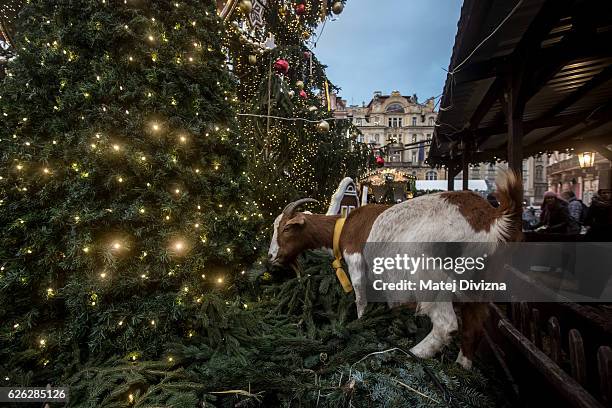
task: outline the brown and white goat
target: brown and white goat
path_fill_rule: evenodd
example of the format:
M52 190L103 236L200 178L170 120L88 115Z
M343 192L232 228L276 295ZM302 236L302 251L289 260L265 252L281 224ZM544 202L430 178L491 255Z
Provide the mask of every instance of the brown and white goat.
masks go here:
M522 185L520 180L513 172L505 172L497 182L497 194L502 206L495 208L477 194L468 191L444 192L422 196L393 206L367 205L352 211L347 218L340 239L340 249L348 268L355 294L358 317L362 316L367 303L365 295L366 264L363 255L365 242L501 242L518 240L520 236L521 220ZM292 262L304 250L321 248L331 250L335 223L339 216L296 212L299 205L317 200L305 198L289 204L275 220L273 236L269 251L269 261L274 264L286 264ZM450 342L452 333L458 330L458 323L452 302L420 302L416 305L418 314L428 315L432 323L432 331L412 349L413 353L424 358L432 357ZM487 313L487 305L479 303L461 303L460 307L462 316L461 347L457 362L466 368L470 368Z

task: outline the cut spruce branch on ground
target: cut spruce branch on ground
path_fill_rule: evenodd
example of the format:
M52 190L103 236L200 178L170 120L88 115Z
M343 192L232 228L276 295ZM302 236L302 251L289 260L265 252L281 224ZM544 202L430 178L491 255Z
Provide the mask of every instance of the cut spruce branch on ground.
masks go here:
M69 379L71 390L71 403L76 406L121 407L132 401L133 406L202 406L213 407L282 406L355 407L384 406L439 407L452 406L447 399L453 398L455 406L468 407L505 406L504 400L495 381L486 377L480 369L465 371L453 362L457 345L435 359L420 362L396 349L408 350L429 331L427 318L415 317L411 309L389 309L383 305L372 306L363 319L356 320L352 295L344 295L331 270L329 255L316 251L301 257L298 267L302 277L279 278L283 282L273 282L271 276L263 271L252 271L253 282L261 286L261 300L242 308L245 298L225 305L223 320L229 322L223 338L217 345L207 335L197 334L187 340L168 345L166 352L156 361L130 361L129 356L116 357L103 362L92 360ZM428 367L447 391L446 396L427 373ZM287 270L282 273L294 275L293 271ZM250 322L246 326L237 322Z

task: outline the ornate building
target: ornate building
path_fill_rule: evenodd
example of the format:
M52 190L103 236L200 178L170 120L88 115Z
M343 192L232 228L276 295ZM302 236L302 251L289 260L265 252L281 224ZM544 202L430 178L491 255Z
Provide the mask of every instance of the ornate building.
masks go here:
M429 180L446 179L446 171L429 168L424 162L427 157L437 115L432 97L423 103L419 103L416 96L403 96L397 91L393 91L389 96L377 91L370 102L361 106L346 106L345 101L339 101L336 106L335 116L341 118L348 118L362 131L358 141L368 144L374 151L382 150L385 154L385 166L397 168L422 180Z

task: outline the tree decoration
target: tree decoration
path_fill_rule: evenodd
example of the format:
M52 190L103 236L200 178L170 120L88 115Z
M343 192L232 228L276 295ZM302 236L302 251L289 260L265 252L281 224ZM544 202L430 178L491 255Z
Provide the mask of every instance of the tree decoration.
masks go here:
M308 97L308 95L305 90L301 89L303 90L300 90L299 95L302 99L307 99Z
M294 8L297 15L300 16L304 15L306 11L306 5L302 3L297 3Z
M344 4L340 1L336 1L332 6L332 10L334 14L338 15L342 13L344 9Z
M296 82L296 85L299 90L303 90L305 86L304 82L300 80Z
M317 125L317 131L320 133L325 133L329 132L330 128L330 123L325 120L321 120Z
M376 160L376 165L379 167L383 167L385 163L385 161L383 157L381 156L377 156L375 160Z
M253 5L251 1L249 0L241 0L239 4L239 7L242 12L246 15L250 14L251 13L253 9Z
M275 61L274 65L274 69L278 75L279 74L285 75L288 73L289 69L289 63L284 59L279 59Z
M249 64L253 65L257 64L257 56L253 54L252 54L248 56L248 60Z

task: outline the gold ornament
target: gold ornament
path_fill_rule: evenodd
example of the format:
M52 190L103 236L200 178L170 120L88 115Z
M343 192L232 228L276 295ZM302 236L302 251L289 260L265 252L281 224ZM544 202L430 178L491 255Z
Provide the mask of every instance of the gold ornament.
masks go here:
M333 13L337 15L341 14L343 12L344 6L342 2L340 1L338 1L333 4L332 9Z
M330 129L330 125L327 121L323 120L321 120L317 125L317 131L321 133L325 133L329 131Z
M310 112L314 112L315 111L318 109L316 106L312 105L310 106L308 107L310 108L308 108Z
M239 7L241 11L245 14L250 14L253 8L252 3L250 0L241 0L239 4Z
M250 55L249 54L248 59L249 64L254 65L257 63L257 56L255 55Z
M303 39L306 40L310 39L311 35L310 31L304 31L302 34Z
M300 80L301 81L297 81L296 84L297 88L301 90L304 89L305 84L304 83L304 82Z

